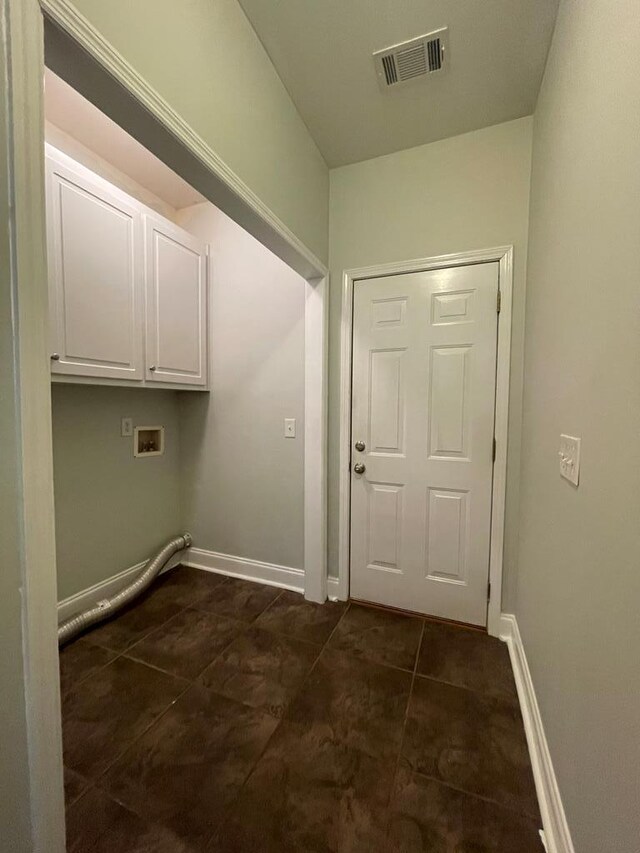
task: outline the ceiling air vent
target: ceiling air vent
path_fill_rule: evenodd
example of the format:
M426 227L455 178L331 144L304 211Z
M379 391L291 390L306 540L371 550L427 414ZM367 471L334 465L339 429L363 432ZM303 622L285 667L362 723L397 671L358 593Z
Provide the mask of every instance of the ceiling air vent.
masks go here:
M445 69L445 63L448 29L444 28L405 42L377 51L373 55L380 87L384 90L424 77L441 72Z

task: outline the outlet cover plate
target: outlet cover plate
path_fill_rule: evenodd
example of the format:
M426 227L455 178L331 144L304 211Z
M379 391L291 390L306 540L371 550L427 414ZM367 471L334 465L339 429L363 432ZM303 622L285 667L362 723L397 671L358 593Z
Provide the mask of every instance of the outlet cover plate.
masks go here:
M581 438L563 434L560 437L559 463L561 476L568 480L577 487L579 482Z
M296 418L284 418L284 436L287 438L296 438Z

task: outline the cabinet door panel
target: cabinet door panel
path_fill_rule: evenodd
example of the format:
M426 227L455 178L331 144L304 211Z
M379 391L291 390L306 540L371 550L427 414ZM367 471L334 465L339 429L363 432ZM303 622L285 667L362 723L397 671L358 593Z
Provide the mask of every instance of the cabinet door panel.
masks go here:
M52 369L55 373L117 379L142 379L141 298L143 260L140 213L127 197L84 169L47 157L47 199L51 334L53 360Z
M207 321L207 248L191 235L167 222L148 215L145 220L147 263L146 267L147 327L147 379L152 381L199 385L207 384L207 343L206 339Z

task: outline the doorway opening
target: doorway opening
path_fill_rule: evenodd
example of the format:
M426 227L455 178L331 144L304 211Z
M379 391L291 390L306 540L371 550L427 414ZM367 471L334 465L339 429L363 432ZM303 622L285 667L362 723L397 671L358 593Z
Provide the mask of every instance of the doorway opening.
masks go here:
M46 66L164 164L184 182L273 253L304 280L304 432L302 436L304 473L303 500L304 526L303 583L298 582L308 599L319 602L327 599L326 542L327 301L329 273L324 265L255 195L193 130L96 31L75 21L64 4L50 0L43 4L45 11L44 25Z

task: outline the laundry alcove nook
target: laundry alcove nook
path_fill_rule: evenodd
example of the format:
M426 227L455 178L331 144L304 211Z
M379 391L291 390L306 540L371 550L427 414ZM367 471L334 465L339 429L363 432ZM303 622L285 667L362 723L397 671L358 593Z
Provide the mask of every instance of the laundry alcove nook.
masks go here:
M304 591L305 281L49 69L45 89L47 152L47 199L52 351L51 357L59 592L61 614L113 588L118 577L136 567L178 530L192 529L195 548L183 558L203 568L263 577ZM284 419L297 423L297 439L285 440ZM133 447L121 428L123 419L132 421Z

